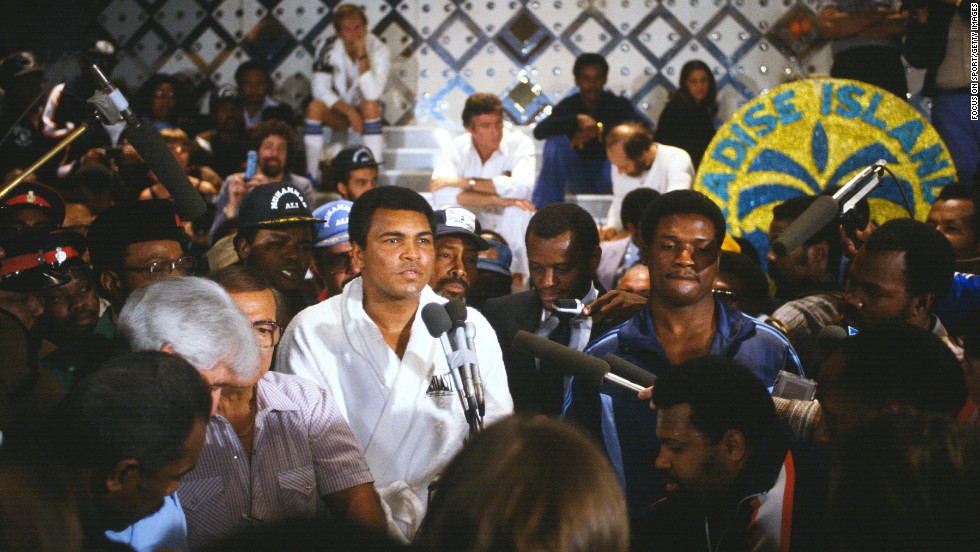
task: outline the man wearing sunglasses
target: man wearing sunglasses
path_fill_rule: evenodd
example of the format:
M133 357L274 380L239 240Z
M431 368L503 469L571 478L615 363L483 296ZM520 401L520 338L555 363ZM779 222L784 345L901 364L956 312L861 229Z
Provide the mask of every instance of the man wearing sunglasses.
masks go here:
M93 221L87 236L93 270L99 286L101 295L111 302L114 320L130 293L168 275L188 275L193 268L194 259L185 252L180 242L182 229L180 220L171 201L159 199L116 205L105 210Z

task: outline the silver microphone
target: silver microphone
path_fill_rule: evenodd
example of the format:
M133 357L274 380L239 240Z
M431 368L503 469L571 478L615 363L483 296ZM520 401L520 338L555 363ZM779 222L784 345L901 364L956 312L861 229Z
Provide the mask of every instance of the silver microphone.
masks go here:
M475 342L476 328L472 322L468 321L465 324L466 346L472 354L473 361L471 364L471 369L473 380L474 389L481 418L485 415L484 387L483 389L482 379L478 363L478 357Z

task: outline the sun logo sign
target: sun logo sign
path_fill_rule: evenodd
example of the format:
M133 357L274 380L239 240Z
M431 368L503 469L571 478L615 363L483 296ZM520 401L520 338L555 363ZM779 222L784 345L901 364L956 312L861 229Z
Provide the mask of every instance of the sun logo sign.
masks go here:
M912 201L915 217L923 221L940 188L955 180L955 170L948 152L935 130L918 112L901 99L875 86L851 80L815 78L782 85L746 104L719 129L707 150L696 175L695 188L713 199L724 212L730 234L746 238L764 255L769 249L767 234L774 206L794 196L819 194L826 188L843 185L858 172L880 159L884 160ZM872 217L876 222L907 215L900 191L886 174L884 181L869 197Z

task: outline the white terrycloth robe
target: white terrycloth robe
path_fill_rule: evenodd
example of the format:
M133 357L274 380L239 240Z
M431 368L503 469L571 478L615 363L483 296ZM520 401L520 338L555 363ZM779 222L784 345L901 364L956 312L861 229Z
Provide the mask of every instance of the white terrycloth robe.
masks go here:
M330 389L363 450L388 516L389 531L407 541L412 539L425 513L430 485L462 446L469 431L465 416L448 373L448 366L439 341L429 335L421 318L422 307L431 302L447 302L426 286L423 290L405 353L401 360L386 343L380 331L364 310L362 280L358 278L349 283L341 294L304 310L293 319L280 342L277 363L280 370L307 378ZM500 348L493 330L483 316L469 307L467 319L476 325L476 345L485 392L486 425L513 412L513 408Z

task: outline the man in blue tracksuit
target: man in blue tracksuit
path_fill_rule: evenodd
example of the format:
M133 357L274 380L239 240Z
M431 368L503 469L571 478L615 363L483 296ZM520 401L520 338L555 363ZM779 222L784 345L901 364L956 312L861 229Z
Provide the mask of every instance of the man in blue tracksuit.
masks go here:
M691 190L679 190L662 195L653 201L646 211L641 225L646 261L650 271L651 293L648 307L621 325L595 340L585 352L601 358L610 352L655 374L672 365L709 354L732 358L752 371L770 390L780 369L803 375L800 361L787 339L774 329L758 322L712 296L712 286L719 267L720 247L725 235L725 221L718 207L704 195ZM567 398L564 416L591 430L600 438L623 481L631 514L635 514L664 496L664 480L653 468L659 449L655 431L656 414L632 393L606 385L596 394L593 387L573 379Z

